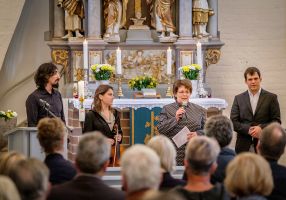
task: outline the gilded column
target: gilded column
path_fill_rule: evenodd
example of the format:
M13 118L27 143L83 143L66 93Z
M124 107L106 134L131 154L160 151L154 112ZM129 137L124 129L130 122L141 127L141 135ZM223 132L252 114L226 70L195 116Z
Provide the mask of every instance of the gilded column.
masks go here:
M101 39L101 20L102 22L101 15L101 9L102 5L101 0L88 0L87 3L87 28L87 35L89 39Z
M58 0L53 0L53 11L54 9L53 16L53 38L62 38L65 34L65 28L64 19L65 21L64 11L63 9L57 6L58 2Z
M213 9L214 13L215 14L211 16L210 15L208 24L207 29L207 33L208 31L213 38L217 38L218 36L218 0L209 0L209 8Z
M180 36L179 40L191 39L192 37L192 0L180 0L179 3L179 38Z

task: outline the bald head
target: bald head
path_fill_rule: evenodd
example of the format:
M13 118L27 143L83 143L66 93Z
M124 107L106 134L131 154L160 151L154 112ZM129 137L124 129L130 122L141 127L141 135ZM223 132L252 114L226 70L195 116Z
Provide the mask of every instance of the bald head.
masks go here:
M261 134L259 141L258 150L261 155L266 158L278 160L283 153L284 153L286 142L286 135L285 131L281 126L279 123L271 123L271 124L264 128Z

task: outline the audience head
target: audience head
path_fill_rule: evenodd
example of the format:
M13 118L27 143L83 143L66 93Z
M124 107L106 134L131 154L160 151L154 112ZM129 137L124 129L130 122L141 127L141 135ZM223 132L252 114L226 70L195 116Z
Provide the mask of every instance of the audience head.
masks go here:
M0 176L0 200L21 200L20 196L16 187L12 180L9 177L5 176Z
M23 154L16 152L12 151L10 152L5 152L0 154L0 174L3 175L9 176L11 169L16 163L22 160L25 160L26 158Z
M39 121L39 122L37 126L38 130L38 132L37 136L40 144L46 153L52 153L63 150L65 130L63 122L58 118L44 118Z
M273 186L272 173L269 165L266 160L262 157L256 154L247 152L248 153L242 153L235 157L228 165L226 171L226 177L224 182L227 191L232 195L238 197L245 197L253 194L266 196L270 194L272 190Z
M104 103L108 105L110 110L112 109L111 106L114 98L113 93L113 87L109 85L99 85L95 92L94 99L94 103L93 101L94 106L93 109L98 112L102 111L102 104Z
M189 98L192 92L192 85L191 81L187 79L182 79L184 80L176 80L174 84L173 85L173 92L175 100L180 101L181 99L180 100L181 95L179 95L183 92L184 94L184 92L188 92L188 98ZM178 102L181 103L183 102Z
M205 136L199 136L191 139L188 144L185 153L185 166L187 170L187 175L190 172L195 175L199 176L203 176L208 175L214 172L217 166L216 161L220 150L219 146L215 140L211 138L209 138Z
M262 130L257 148L259 153L264 157L268 159L271 159L278 160L284 152L285 151L286 139L286 135L285 131L281 126L279 123L272 123L266 127Z
M10 177L14 182L20 194L22 200L40 200L45 199L49 188L49 171L45 164L42 162L36 159L30 158L31 159L22 160L17 163L11 170L10 175Z
M157 189L161 181L161 177L160 160L157 154L153 150L146 146L137 144L127 149L123 155L121 161L123 184L124 187L127 191L129 193L143 189Z
M207 120L207 121L204 128L205 132L205 134L209 137L216 139L220 147L222 148L230 144L231 140L232 140L233 130L233 126L231 120L226 117L227 116L220 115L216 115L211 117Z
M110 144L105 136L104 136L99 132L92 132L82 136L79 143L75 162L77 167L80 171L80 172L90 174L96 174L105 170L108 165L110 156L110 151L111 147Z
M35 76L34 77L35 82L37 87L43 89L48 84L50 80L49 79L53 76L59 73L58 72L57 66L52 63L44 63L42 64L41 64L36 72ZM53 87L58 87L58 83L60 76L57 76L53 83Z
M148 142L147 146L148 146L156 152L160 159L162 169L167 172L171 172L175 169L176 163L176 150L173 144L170 140L170 139L163 135L159 135L154 137Z

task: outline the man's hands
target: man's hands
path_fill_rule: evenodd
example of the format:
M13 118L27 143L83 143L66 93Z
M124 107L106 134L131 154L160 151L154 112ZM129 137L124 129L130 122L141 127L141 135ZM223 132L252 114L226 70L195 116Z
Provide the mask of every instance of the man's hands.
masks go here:
M185 112L186 112L184 108L182 107L180 107L176 112L176 116L175 116L177 121L179 121L179 118L180 120Z
M248 134L252 136L254 138L259 138L260 134L262 130L260 126L251 126L249 129L249 130Z
M197 136L197 132L189 132L187 135L188 142L191 138L192 138Z

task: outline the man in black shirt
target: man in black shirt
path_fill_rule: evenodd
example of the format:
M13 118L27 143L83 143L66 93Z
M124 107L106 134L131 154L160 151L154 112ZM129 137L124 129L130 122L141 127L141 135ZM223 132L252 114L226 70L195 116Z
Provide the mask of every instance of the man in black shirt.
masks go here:
M26 107L28 126L31 127L36 127L39 120L45 117L53 117L45 108L46 107L56 116L60 118L65 123L63 108L62 98L60 93L53 88L58 88L59 84L60 76L57 68L54 64L50 63L43 63L38 69L34 77L37 88L34 92L29 95L26 101Z

